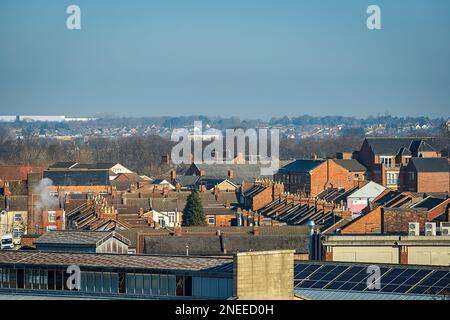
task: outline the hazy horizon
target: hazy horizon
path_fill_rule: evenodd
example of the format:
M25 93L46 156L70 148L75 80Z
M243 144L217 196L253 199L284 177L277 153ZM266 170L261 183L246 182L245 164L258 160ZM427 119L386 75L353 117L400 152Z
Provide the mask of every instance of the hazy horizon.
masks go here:
M363 118L388 113L393 116L422 116L432 118L448 118L450 114L450 19L450 2L446 0L416 0L378 1L352 0L341 3L334 0L283 0L213 1L201 0L145 1L67 0L28 1L0 0L0 115L65 115L71 117L92 117L101 113L110 113L122 117L185 116L198 115L268 120L273 117L324 116L336 115ZM382 10L382 30L370 31L366 28L366 10L369 4L378 4ZM72 4L80 5L82 30L66 29L66 8Z

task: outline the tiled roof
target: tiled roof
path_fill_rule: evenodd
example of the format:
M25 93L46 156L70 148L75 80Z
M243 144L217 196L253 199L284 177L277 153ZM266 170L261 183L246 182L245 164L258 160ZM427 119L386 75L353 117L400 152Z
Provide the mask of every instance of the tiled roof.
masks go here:
M111 237L116 237L121 241L128 244L129 242L128 240L121 236L116 235L114 232L106 231L49 231L37 239L34 243L37 244L44 244L67 245L95 245L98 243Z
M334 162L351 172L360 171L365 171L368 169L367 168L356 160L354 159L335 159Z
M259 164L214 164L210 165L206 164L193 164L200 170L205 170L205 177L210 178L214 178L219 179L228 178L228 174L230 170L233 171L233 179L232 179L234 183L240 184L244 181L252 182L256 179L263 177L261 174L261 169L263 166Z
M375 154L382 155L398 155L402 148L406 147L412 152L417 151L422 143L425 142L431 147L433 139L431 138L366 138L366 140Z
M33 165L0 165L0 180L7 181L24 181L28 179L28 173L35 172L42 172L45 168L45 166Z
M87 171L81 170L80 171L74 170L66 170L62 171L44 171L44 178L48 178L53 181L53 185L60 186L103 186L110 185L110 181L108 171L100 170L91 170Z
M412 163L418 172L449 172L450 170L450 166L447 158L412 158L410 162Z
M178 254L186 254L186 245L189 245L189 252L193 254L206 255L213 255L230 254L240 252L275 250L287 249L294 250L298 253L307 253L309 246L309 236L305 234L253 236L254 235L240 235L225 234L221 237L217 236L164 236L160 237L156 236L151 236L145 237L145 252L153 254L163 253Z
M324 160L297 160L279 169L278 173L307 173L311 171L326 161Z
M218 258L200 257L149 255L113 254L83 253L62 253L50 252L28 251L20 251L14 250L8 251L2 250L0 253L0 264L14 264L44 266L63 266L76 265L81 267L90 267L128 269L141 269L166 270L207 271L232 263L232 258Z
M425 208L428 210L430 210L434 208L445 201L445 199L443 199L430 196L426 198L418 203L417 203L412 207L419 208Z
M47 168L49 169L68 169L76 165L78 163L76 162L56 162L54 163Z

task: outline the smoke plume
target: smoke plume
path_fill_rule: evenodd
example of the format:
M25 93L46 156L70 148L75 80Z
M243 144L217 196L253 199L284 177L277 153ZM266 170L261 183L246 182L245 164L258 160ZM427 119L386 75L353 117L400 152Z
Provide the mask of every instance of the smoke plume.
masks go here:
M49 179L44 177L34 189L34 193L39 195L40 196L38 201L36 205L37 208L42 210L58 208L59 206L59 201L57 197L50 195L49 190L48 192L48 187L52 186L53 184L52 180Z

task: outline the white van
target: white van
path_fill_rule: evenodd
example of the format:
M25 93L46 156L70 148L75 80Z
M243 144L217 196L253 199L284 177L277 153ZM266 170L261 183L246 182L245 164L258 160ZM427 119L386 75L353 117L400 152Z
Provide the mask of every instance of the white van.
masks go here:
M1 237L1 248L2 250L7 249L14 249L13 237L12 234L6 234Z

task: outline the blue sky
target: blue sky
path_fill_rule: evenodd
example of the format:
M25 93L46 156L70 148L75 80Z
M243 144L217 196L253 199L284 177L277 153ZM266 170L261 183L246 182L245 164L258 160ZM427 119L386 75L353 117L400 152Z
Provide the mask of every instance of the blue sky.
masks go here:
M446 0L238 0L111 0L0 0L0 114L63 114L71 116L86 116L107 112L123 116L183 115L198 114L213 116L239 116L243 118L269 118L273 116L324 115L346 115L359 117L382 114L441 117L450 116L450 1ZM382 10L382 31L369 31L366 27L366 10L369 4L378 4ZM66 29L66 7L71 4L80 5L82 13L82 30L70 31Z

